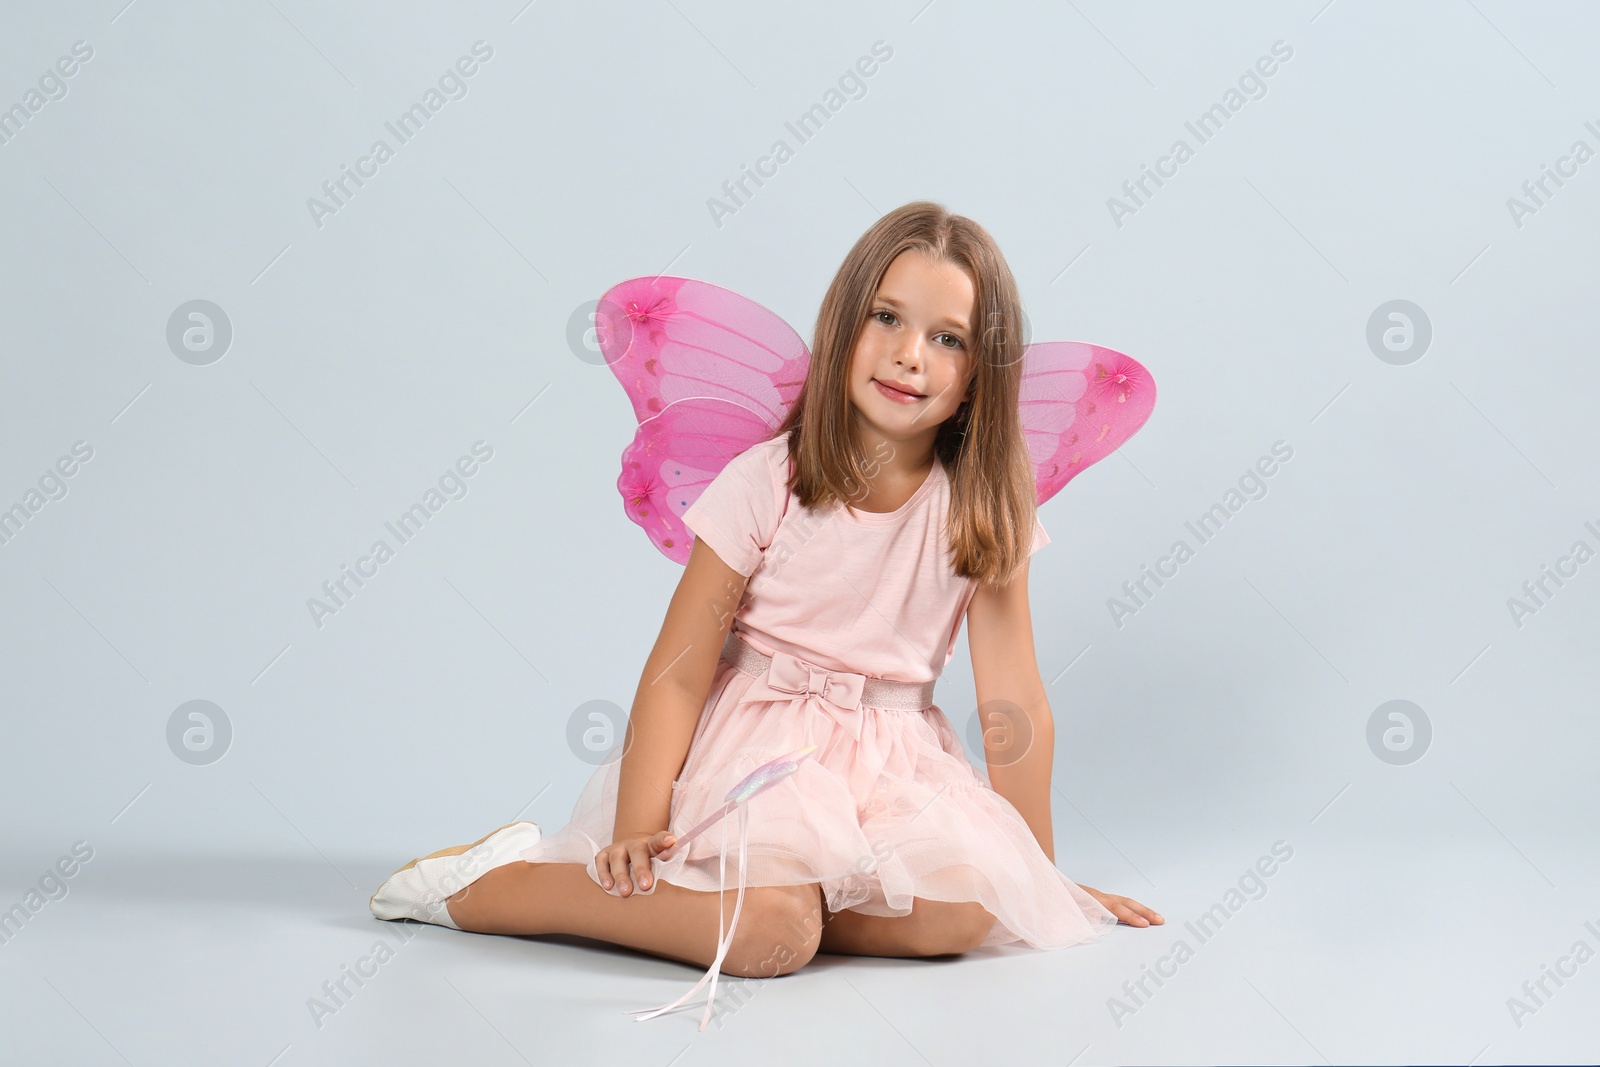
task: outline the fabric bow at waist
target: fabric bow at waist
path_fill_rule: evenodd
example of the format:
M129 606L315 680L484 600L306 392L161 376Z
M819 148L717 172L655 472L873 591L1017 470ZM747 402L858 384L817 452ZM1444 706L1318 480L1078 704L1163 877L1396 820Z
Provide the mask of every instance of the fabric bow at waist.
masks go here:
M779 652L772 657L767 671L756 679L745 693L746 699L782 700L816 697L818 705L844 727L856 740L860 740L861 722L860 709L865 676L858 673L830 670L809 663L787 653Z
M769 657L730 632L724 651L725 657L754 679L744 694L745 699L780 701L807 701L833 718L857 741L861 739L862 722L861 707L868 706L905 710L920 710L932 704L933 683L907 683L872 677L860 673L827 668L781 651Z

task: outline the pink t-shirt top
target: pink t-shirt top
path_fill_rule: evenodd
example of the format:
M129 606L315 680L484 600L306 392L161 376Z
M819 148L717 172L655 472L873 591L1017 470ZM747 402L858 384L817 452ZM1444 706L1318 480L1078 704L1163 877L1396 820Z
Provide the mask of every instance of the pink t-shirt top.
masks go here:
M977 581L956 575L948 558L945 523L950 501L949 477L937 459L925 481L899 509L889 513L847 512L841 503L815 512L790 499L785 513L789 433L785 433L737 454L681 516L687 527L731 567L750 580L732 627L765 654L781 651L826 668L916 684L937 679L953 654L958 634ZM1050 541L1036 515L1032 554Z

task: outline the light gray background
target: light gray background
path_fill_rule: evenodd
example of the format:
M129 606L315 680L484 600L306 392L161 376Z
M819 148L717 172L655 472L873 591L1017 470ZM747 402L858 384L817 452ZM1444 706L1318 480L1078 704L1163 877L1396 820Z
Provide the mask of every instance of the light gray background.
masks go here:
M1589 5L1472 2L1235 4L721 3L203 4L7 4L0 106L16 103L80 39L94 54L0 151L1 507L17 503L81 439L94 455L0 552L5 824L0 909L15 906L78 841L94 855L0 950L0 1021L17 1062L105 1063L744 1062L1020 1063L1593 1061L1600 962L1589 961L1517 1026L1507 1002L1581 940L1600 950L1595 767L1600 561L1590 561L1519 628L1506 602L1600 524L1592 303L1600 161L1589 161L1519 227L1506 202L1580 140L1598 149L1597 16ZM613 376L568 343L573 316L617 280L660 271L707 279L762 301L809 339L821 293L853 240L884 211L930 197L990 228L1016 273L1036 339L1087 339L1131 354L1153 372L1160 398L1145 429L1041 510L1053 542L1032 564L1036 643L1057 720L1055 848L1069 877L1158 907L1169 924L1058 952L986 952L952 962L820 958L701 1035L696 1010L637 1026L622 1011L675 998L693 969L574 941L488 937L374 922L366 898L394 866L519 816L559 827L591 769L566 743L568 718L586 700L628 705L678 572L625 517L613 483L635 423ZM305 603L481 439L494 459L320 629ZM494 57L320 229L306 205L480 39ZM1281 439L1294 457L1121 628L1106 606ZM195 298L217 303L234 331L221 360L191 366L167 346L168 317ZM1421 306L1434 334L1422 359L1391 366L1366 343L1368 317L1395 298ZM1420 705L1434 732L1421 760L1392 766L1368 747L1368 718L1393 698ZM233 731L223 759L195 767L168 747L168 718L196 698L221 706ZM809 144L784 130L880 39L894 54ZM1185 130L1281 39L1294 53L1207 144ZM1186 930L1279 841L1294 854L1204 945ZM797 154L720 227L706 203L781 137ZM1181 137L1196 155L1119 228L1106 204ZM381 940L404 946L319 1028L306 1003ZM1182 939L1195 954L1119 1024L1108 1002ZM974 699L964 643L938 686L938 701L964 730Z

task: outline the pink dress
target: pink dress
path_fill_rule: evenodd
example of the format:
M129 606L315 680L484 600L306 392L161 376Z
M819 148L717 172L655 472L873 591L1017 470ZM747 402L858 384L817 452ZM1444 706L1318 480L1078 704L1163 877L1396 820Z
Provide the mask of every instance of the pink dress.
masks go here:
M762 763L814 743L819 747L794 774L749 800L748 886L820 883L828 910L891 916L909 914L914 899L979 902L997 920L983 944L1058 948L1096 940L1117 918L1051 864L1021 816L974 768L950 722L936 705L920 711L841 707L818 693L780 694L723 658L718 666L679 778L673 782L668 829L680 834L722 805L729 788ZM764 654L790 655L817 668L915 683L935 680L950 659L976 582L956 576L946 557L943 525L951 494L947 474L937 461L923 485L894 513L805 510L787 498L787 434L754 445L730 461L683 516L686 525L749 583L732 625L736 636ZM621 760L598 768L579 796L571 822L522 854L530 862L583 862L598 885L593 856L612 839ZM724 837L719 825L651 865L654 879L708 893L737 884L737 815L727 817L727 880L718 877ZM1050 541L1036 517L1033 551Z

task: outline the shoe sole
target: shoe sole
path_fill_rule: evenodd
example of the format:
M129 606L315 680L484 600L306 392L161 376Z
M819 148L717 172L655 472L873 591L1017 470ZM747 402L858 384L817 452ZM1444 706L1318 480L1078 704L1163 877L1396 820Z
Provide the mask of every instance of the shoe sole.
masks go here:
M439 850L426 856L416 858L392 873L369 899L369 910L373 907L377 896L394 877L414 867L425 860L446 856L461 855L477 847L495 835L511 827L524 824L533 825L537 829L537 824L520 821L501 826L473 843L462 846L455 846Z

